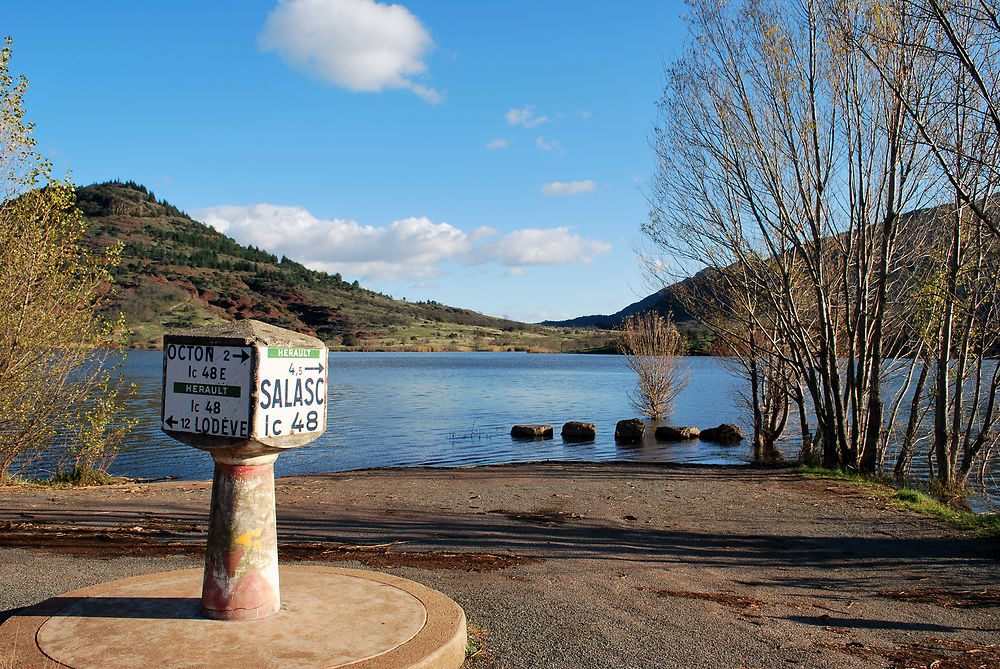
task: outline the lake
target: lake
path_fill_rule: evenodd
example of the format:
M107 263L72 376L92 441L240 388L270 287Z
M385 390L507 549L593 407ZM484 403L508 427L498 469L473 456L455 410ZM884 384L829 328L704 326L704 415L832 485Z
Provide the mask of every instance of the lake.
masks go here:
M651 439L641 446L617 446L613 438L616 421L636 416L626 395L635 387L635 377L619 356L509 353L334 353L330 354L328 421L326 433L311 444L282 454L274 465L278 476L379 467L430 466L463 466L541 460L632 460L737 464L751 458L749 445L730 447L695 441L688 444L660 444ZM141 421L111 467L114 473L131 477L205 479L213 475L210 455L176 442L161 432L159 423L162 353L155 351L130 351L123 371L139 388L130 409ZM690 357L691 381L679 400L670 422L701 427L742 421L732 397L733 377L712 358ZM582 444L564 443L558 434L563 423L572 420L594 422L598 428L596 441ZM553 425L557 438L547 441L519 442L508 435L513 424L540 423Z
M738 446L724 446L696 440L685 443L656 443L648 426L646 442L631 447L614 443L616 421L636 416L627 399L636 379L620 356L510 353L335 353L330 353L328 421L326 433L311 444L282 454L274 465L278 476L380 467L427 466L464 466L546 460L585 461L619 460L711 464L749 463L752 456L749 440ZM159 426L163 353L156 351L131 351L124 366L125 376L139 386L129 409L140 421L110 469L115 474L138 478L211 479L214 465L208 454L175 441L163 434ZM689 357L690 381L665 423L703 428L734 422L748 435L751 424L735 398L737 378L714 357ZM509 436L512 425L537 422L554 426L556 439L545 441L516 441ZM563 423L574 420L596 423L596 441L581 444L564 442L558 434ZM796 456L800 442L794 424L779 448L786 457Z

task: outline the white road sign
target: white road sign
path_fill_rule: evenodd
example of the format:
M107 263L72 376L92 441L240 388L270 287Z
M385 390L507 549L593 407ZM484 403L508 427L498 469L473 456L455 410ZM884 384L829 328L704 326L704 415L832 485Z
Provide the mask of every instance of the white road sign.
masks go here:
M327 348L291 348L258 346L258 370L257 403L254 424L254 433L260 437L269 438L324 431L326 424Z
M221 346L171 343L164 349L165 365L164 372L163 429L224 437L250 438L251 369L252 351L250 347Z

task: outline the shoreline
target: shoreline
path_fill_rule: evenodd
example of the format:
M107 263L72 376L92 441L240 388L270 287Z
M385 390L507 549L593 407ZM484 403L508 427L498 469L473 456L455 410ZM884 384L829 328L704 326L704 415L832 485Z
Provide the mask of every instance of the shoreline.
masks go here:
M936 658L978 658L1000 663L994 636L1000 627L1000 541L975 538L935 519L900 510L849 483L804 478L785 470L729 466L548 462L457 468L384 468L276 479L278 529L282 562L306 561L387 571L444 592L464 608L481 653L466 663L471 667L511 667L808 666L865 667L905 660L924 667ZM81 489L0 487L0 617L63 592L124 576L201 565L210 481L166 481Z
M464 465L389 465L381 467L365 467L323 472L309 472L276 476L276 481L293 478L349 474L377 473L393 470L465 470L474 468L558 465L564 466L581 465L630 465L675 468L694 468L765 470L784 471L807 478L837 481L875 490L885 499L895 496L901 505L917 511L928 505L912 498L911 493L919 494L932 504L952 510L957 514L965 513L980 517L1000 517L1000 505L994 503L984 510L978 510L968 500L981 490L974 488L967 489L962 508L951 507L934 497L931 490L932 483L920 478L908 477L902 481L887 475L871 478L860 477L849 473L815 467L807 467L796 461L754 463L749 461L719 463L627 460L628 459L583 460L543 459L522 461L498 462ZM98 488L119 485L141 485L171 482L212 483L208 478L189 478L179 475L151 478L122 476L108 473L108 477L118 481L110 483L79 484L39 479L10 478L0 482L0 491L5 486L22 486L46 489L75 489ZM925 515L941 517L932 511L921 511Z

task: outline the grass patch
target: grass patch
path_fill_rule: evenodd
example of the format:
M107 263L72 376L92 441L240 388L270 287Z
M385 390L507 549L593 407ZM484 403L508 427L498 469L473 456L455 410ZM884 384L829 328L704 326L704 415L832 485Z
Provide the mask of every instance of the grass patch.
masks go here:
M836 469L828 469L820 467L814 467L801 465L792 468L792 471L801 475L806 478L814 479L850 481L857 483L863 483L868 482L864 478L856 474Z
M467 661L477 660L485 655L486 651L486 644L487 632L483 629L470 624L467 628L467 641L465 651L465 657ZM462 665L465 666L478 666L478 662L470 665Z
M65 471L58 471L47 478L22 479L15 477L6 476L0 480L1 485L23 485L49 487L82 487L112 485L127 483L128 479L111 475L104 471L86 467Z
M375 328L358 341L358 345L352 350L379 351L513 351L544 353L571 352L605 344L612 335L606 332L590 330L519 324L507 328L491 325L424 320ZM344 347L333 346L330 350L345 350Z
M58 471L47 481L53 485L74 486L72 487L85 486L98 486L119 484L125 482L125 479L109 474L105 471L87 467L73 469L69 471Z
M876 498L886 502L897 508L913 511L943 520L960 530L971 532L979 536L993 538L1000 538L1000 514L977 514L968 510L956 509L940 501L921 491L908 487L896 488L891 482L884 480L876 480L853 473L815 467L799 466L791 470L805 478L842 481L861 487Z
M908 488L904 488L897 491L896 495L897 499L907 503L918 504L922 502L924 496L918 491Z

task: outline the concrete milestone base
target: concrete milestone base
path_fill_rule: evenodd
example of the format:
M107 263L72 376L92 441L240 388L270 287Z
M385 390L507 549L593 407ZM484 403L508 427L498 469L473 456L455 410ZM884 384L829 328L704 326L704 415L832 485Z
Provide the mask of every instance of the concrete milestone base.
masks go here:
M463 663L466 644L466 621L462 609L443 594L407 580L380 573L315 566L281 566L280 571L282 604L280 613L257 621L217 621L200 617L202 570L172 571L114 581L67 593L19 612L0 625L0 655L13 658L12 667L130 668L167 667L349 667L357 669L418 667L422 669L457 668Z

